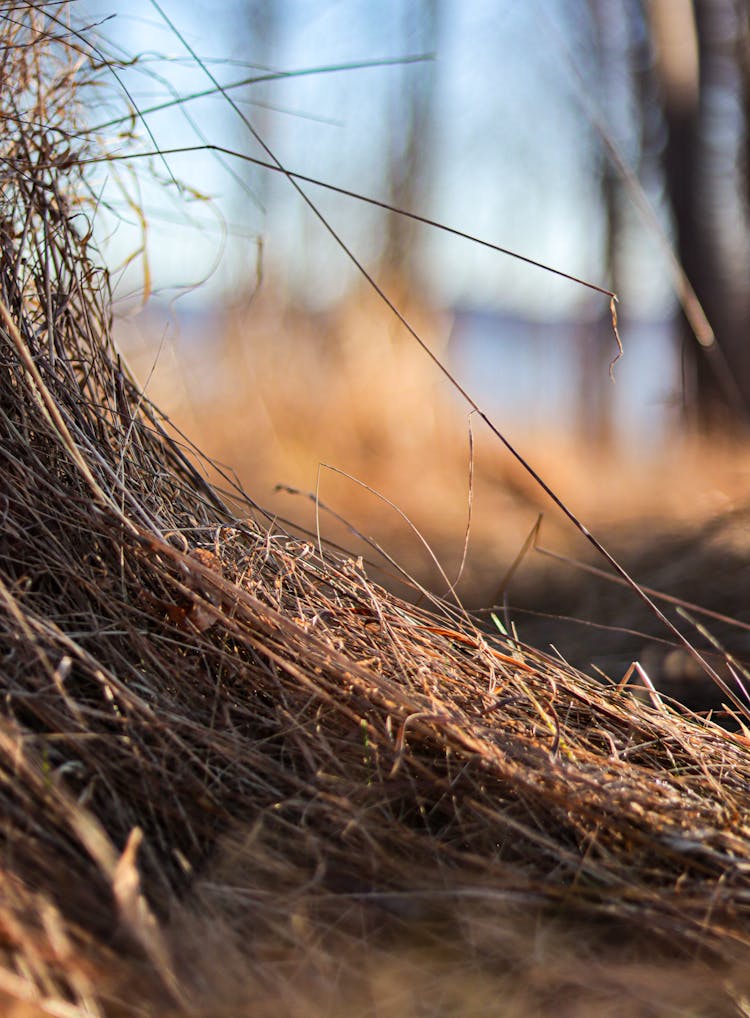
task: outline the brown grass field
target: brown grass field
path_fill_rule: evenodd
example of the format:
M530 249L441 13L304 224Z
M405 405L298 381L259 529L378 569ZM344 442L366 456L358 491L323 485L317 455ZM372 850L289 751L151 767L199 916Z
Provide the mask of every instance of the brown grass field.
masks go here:
M529 474L464 407L374 293L364 287L333 311L316 317L296 309L270 287L246 309L216 313L206 346L183 341L178 321L156 327L137 313L117 321L116 331L131 369L166 416L230 476L210 475L221 484L235 479L268 509L304 528L362 551L392 577L386 558L361 540L369 536L421 582L439 586L442 570L454 581L463 558L468 526L468 554L458 589L471 606L487 605L541 513L544 517L544 542L564 554L586 554L586 544ZM711 521L741 512L746 496L750 459L744 444L676 436L668 452L650 460L597 449L562 427L556 434L521 431L519 446L552 489L575 506L576 513L618 550L644 546L663 535L697 533ZM401 307L438 354L443 355L451 323L416 301Z
M750 926L750 712L740 692L741 657L675 637L648 608L656 645L708 676L726 710L720 721L658 695L645 669L596 678L521 633L465 606L455 590L471 493L473 520L465 586L478 606L489 607L547 496L476 431L474 481L469 484L468 427L399 337L383 338L379 306L362 295L338 313L327 360L299 341L311 325L262 306L221 333L222 412L201 405L186 366L159 361L151 378L148 351L131 348L132 375L114 343L108 281L75 211L86 206L86 167L97 142L74 134L88 81L101 70L61 15L27 6L2 21L6 87L2 92L4 193L0 307L0 645L3 705L0 721L0 1003L7 1016L236 1018L267 1015L737 1016L748 1013ZM549 443L533 447L547 485L573 490L578 513L612 535L648 578L688 601L690 569L720 615L742 607L734 570L744 557L736 459L703 461L687 450L649 479L601 468ZM639 597L565 564L562 594L573 608L608 601L622 636L624 603ZM303 496L273 495L277 481L314 494L319 461L355 473L402 511L328 470L316 494L361 533L344 526ZM554 518L543 539L565 554L583 558L580 546ZM250 497L210 457L230 458ZM731 618L709 618L710 631L738 630ZM528 591L562 582L539 570ZM202 444L209 458L185 441L167 418ZM390 561L360 535L375 535Z

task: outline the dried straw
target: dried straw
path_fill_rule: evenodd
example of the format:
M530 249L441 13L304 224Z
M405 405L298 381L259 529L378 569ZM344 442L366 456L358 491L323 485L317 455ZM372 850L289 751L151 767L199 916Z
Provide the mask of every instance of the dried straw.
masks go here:
M435 597L425 609L392 597L370 581L361 563L292 537L234 492L231 512L124 368L111 340L107 279L89 246L86 219L73 205L85 182L81 151L70 144L83 68L80 39L31 6L2 16L2 303L0 307L0 650L4 691L0 738L3 855L0 885L0 991L10 1001L56 1015L214 1013L221 965L253 986L251 1013L280 998L279 972L308 989L284 999L288 1013L313 1013L313 1002L351 991L357 965L372 991L376 963L396 941L467 977L452 981L453 1013L469 1013L471 972L498 973L513 955L509 930L552 916L590 943L600 937L634 959L656 951L677 963L698 954L724 962L750 945L750 760L747 740L660 704L644 705L626 689L608 688L538 651L482 633L461 609Z

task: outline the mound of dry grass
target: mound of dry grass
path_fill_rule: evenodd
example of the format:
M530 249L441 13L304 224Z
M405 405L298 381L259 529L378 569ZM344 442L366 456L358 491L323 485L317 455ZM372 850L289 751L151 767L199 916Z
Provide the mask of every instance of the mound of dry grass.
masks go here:
M736 964L750 944L750 829L747 824L750 769L747 740L675 710L645 706L624 689L607 688L532 648L482 633L456 604L434 597L422 608L389 595L370 580L360 561L292 537L234 490L231 511L121 365L111 341L106 283L69 204L80 190L81 161L53 132L69 130L79 41L31 7L2 22L6 79L20 85L2 92L4 191L0 400L0 648L4 692L0 725L0 798L3 818L0 893L0 986L7 1014L99 1015L380 1014L653 1014L669 1005L694 1014L737 1014L744 976Z

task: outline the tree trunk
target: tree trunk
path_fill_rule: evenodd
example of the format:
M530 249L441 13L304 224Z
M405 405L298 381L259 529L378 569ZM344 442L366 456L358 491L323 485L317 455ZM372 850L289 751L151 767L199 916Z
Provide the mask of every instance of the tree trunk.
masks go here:
M747 209L739 176L746 118L739 58L745 24L732 0L653 0L651 9L663 109L668 133L664 153L665 180L673 217L677 254L713 329L717 345L705 349L698 345L683 314L679 321L687 372L687 404L702 431L745 426L750 404L750 344L748 340L748 266Z

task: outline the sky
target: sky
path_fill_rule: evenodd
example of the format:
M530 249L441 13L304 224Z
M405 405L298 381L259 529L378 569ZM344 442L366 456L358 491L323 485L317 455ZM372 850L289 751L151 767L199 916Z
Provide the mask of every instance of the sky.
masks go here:
M387 157L398 134L402 92L420 80L433 84L434 125L420 159L414 211L607 287L597 175L603 148L593 120L601 124L631 166L638 159L637 140L628 81L611 81L609 109L592 89L591 25L581 15L588 7L572 0L442 0L438 38L427 40L413 0L284 0L214 3L159 0L163 10L222 84L244 79L262 68L293 71L424 53L426 41L434 43L434 58L428 62L303 75L256 83L231 92L243 114L285 167L373 197L388 198ZM144 283L144 258L131 256L143 245L143 227L132 207L143 204L151 286L162 297L205 303L252 284L260 264L266 277L278 277L311 307L324 307L343 294L357 273L287 180L232 157L193 151L100 170L94 183L101 200L97 234L122 303L137 300ZM438 306L490 308L539 319L600 314L602 297L533 267L422 226L413 235L413 262L417 276ZM83 23L115 14L98 27L104 45L124 56L142 55L141 61L105 82L87 119L101 125L124 112L123 85L139 110L213 86L150 0L130 0L125 10L113 0L78 0L76 15ZM111 152L199 146L205 142L268 159L239 115L216 94L150 114L135 122L137 145L118 137L119 126L102 127L99 133ZM663 317L671 307L669 288L653 236L627 207L620 299L634 317ZM361 261L373 267L382 251L384 213L306 184L305 190ZM606 43L616 48L628 44L615 17ZM649 195L663 219L657 185Z

